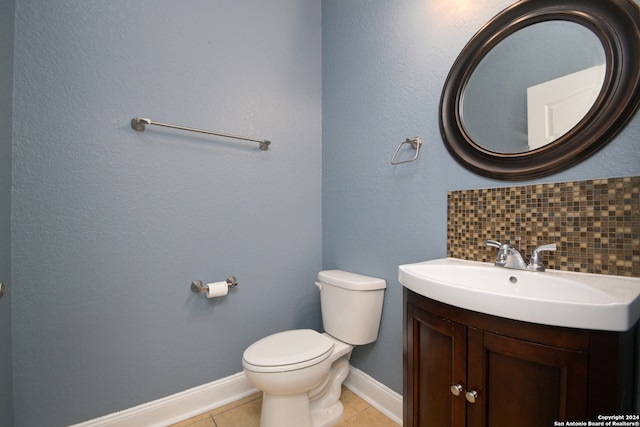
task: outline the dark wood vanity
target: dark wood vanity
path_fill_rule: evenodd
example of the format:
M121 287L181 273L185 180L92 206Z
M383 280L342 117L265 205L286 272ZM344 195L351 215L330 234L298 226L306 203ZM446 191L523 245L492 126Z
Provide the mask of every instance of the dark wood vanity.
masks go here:
M535 324L496 317L451 306L425 297L404 288L404 426L463 427L496 427L505 426L534 427L553 426L554 422L568 420L580 421L597 420L598 415L629 414L634 412L635 327L624 333L574 329Z

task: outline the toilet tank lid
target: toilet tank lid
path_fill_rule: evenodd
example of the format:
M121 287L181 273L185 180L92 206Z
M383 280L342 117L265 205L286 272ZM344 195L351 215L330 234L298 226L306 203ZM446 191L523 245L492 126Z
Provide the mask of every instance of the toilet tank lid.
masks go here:
M326 271L319 271L318 278L321 283L324 283L350 290L377 290L386 288L386 282L384 279L376 278L340 270L324 270Z

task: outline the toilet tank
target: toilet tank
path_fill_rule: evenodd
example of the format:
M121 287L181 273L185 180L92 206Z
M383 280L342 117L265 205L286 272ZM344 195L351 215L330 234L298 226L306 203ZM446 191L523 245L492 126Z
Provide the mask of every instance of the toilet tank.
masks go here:
M386 284L385 280L339 270L325 270L318 274L319 283L316 283L320 289L322 319L325 332L341 341L354 345L361 345L371 343L377 339L381 318L384 294Z

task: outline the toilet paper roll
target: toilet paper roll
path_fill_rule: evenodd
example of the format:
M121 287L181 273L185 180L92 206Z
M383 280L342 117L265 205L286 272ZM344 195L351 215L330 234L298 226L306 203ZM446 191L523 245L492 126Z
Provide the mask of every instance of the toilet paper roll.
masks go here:
M226 281L222 281L220 282L216 282L207 284L208 289L206 293L208 298L212 298L216 297L225 296L228 294L228 285Z

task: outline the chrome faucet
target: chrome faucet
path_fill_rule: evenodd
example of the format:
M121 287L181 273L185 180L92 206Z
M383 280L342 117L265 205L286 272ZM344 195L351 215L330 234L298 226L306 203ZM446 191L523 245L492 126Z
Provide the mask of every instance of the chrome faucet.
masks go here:
M540 271L540 272L545 270L540 254L541 251L554 251L558 248L555 243L542 245L535 248L532 253L529 265L527 265L520 251L515 247L509 244L502 244L494 240L488 240L485 244L485 246L494 247L499 249L496 257L495 266L500 267L523 270Z
M488 240L485 244L485 246L494 247L499 249L496 257L495 266L523 270L527 269L527 266L520 251L515 247L509 244L502 244L494 240Z

